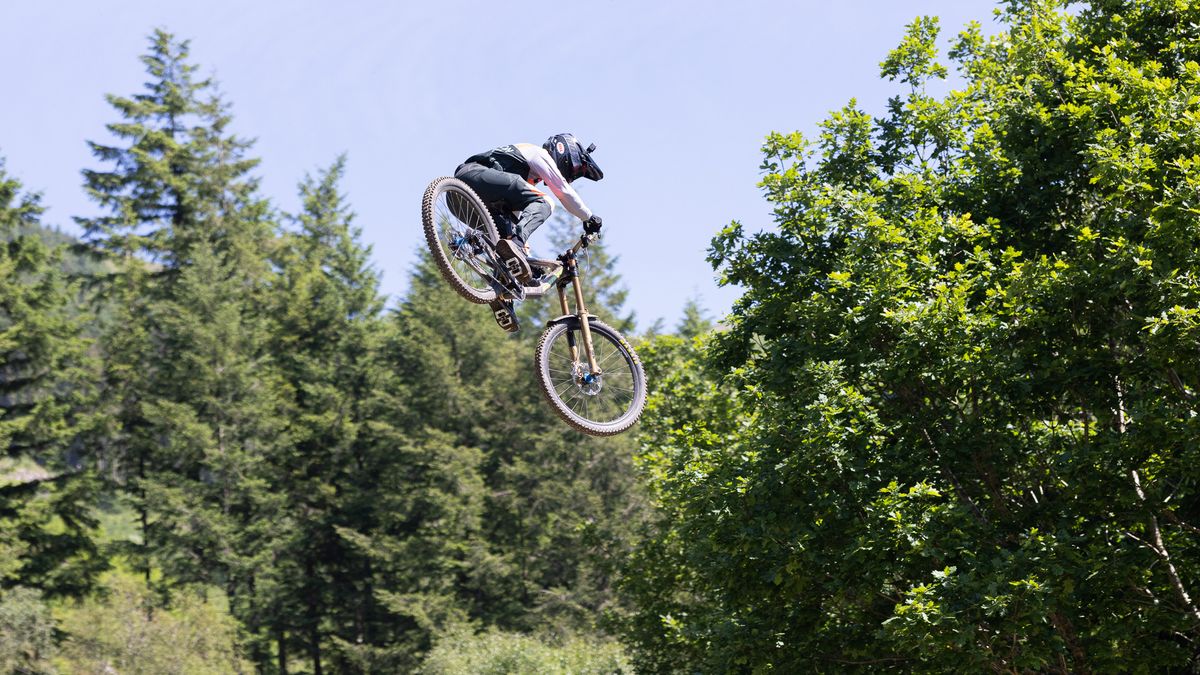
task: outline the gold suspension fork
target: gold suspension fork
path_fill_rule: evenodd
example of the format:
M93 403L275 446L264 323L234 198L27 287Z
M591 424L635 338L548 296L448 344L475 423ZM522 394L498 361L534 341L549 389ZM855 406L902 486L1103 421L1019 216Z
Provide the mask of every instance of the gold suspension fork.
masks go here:
M586 354L592 375L600 375L600 370L595 359L591 337L589 316L586 308L584 302L582 290L582 280L578 275L572 280L577 308L577 315L581 323L581 332L583 339Z
M595 358L591 336L589 316L584 301L582 289L582 280L573 254L569 261L568 277L572 285L574 293L577 310L576 314L581 322L581 333L583 340L584 348L591 374L600 375L600 370ZM558 285L558 291L562 315L570 314L568 303L563 285ZM579 362L578 346L573 340L568 339L572 362Z

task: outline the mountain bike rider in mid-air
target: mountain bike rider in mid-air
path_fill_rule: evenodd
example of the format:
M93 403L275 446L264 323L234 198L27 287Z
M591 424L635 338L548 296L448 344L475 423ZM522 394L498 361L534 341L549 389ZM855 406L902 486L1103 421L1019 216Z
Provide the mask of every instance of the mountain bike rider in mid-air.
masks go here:
M602 220L589 209L570 184L581 176L596 181L603 179L603 173L591 156L595 149L594 143L586 148L570 133L553 135L540 147L526 143L502 146L470 157L455 170L455 177L468 185L487 207L494 220L501 238L495 248L507 268L524 284L536 286L544 270L534 270L527 259L529 251L528 238L552 214L552 205L535 186L540 182L548 187L567 210L584 222L584 230L593 234L601 230ZM489 304L498 324L512 333L518 329L513 313L512 301L498 297Z

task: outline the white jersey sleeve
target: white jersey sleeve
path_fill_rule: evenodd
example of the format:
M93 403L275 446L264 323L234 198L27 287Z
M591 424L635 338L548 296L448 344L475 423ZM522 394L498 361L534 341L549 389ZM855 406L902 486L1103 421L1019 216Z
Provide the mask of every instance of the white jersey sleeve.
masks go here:
M565 179L548 153L541 147L526 143L519 143L514 145L529 165L531 172L531 178L537 178L548 187L567 210L573 215L582 220L586 220L592 216L592 212L586 205L575 190Z

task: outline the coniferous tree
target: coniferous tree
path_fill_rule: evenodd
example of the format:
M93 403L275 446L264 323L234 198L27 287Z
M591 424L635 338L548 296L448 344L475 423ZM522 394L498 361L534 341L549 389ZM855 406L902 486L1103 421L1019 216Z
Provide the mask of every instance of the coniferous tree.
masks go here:
M338 186L344 160L301 185L304 204L296 232L275 239L271 211L258 194L246 143L228 133L228 108L188 60L188 44L158 30L144 59L150 79L141 95L108 98L123 118L109 127L119 142L92 148L109 169L84 172L88 189L109 214L79 221L112 267L104 289L112 306L103 333L107 419L104 437L111 474L137 512L142 537L132 557L164 596L177 584L216 584L225 589L259 669L352 671L413 670L437 632L468 619L520 631L542 626L589 630L612 594L603 542L625 536L635 504L629 438L594 440L565 430L542 400L529 365L536 326L514 341L499 331L486 313L455 298L429 264L418 269L411 293L391 321L381 321L377 282ZM633 317L619 315L623 294L601 247L591 249L589 275L591 309L628 329Z
M49 595L75 595L87 590L105 562L98 557L94 537L96 524L90 510L95 502L94 460L86 441L94 399L94 361L82 329L85 316L77 305L79 285L67 279L61 267L62 248L48 249L40 235L40 201L37 195L22 194L20 182L8 176L0 161L0 450L0 591L18 585L36 588Z
M107 100L122 117L106 129L126 146L88 142L95 157L113 166L110 170L83 170L86 191L111 215L77 219L93 245L118 257L135 256L151 265L154 275L171 277L190 262L191 247L200 241L223 241L218 252L236 251L254 261L260 259L251 243L262 237L261 228L249 227L262 215L263 203L254 195L258 182L248 174L259 162L244 155L252 144L226 132L232 118L212 79L196 79L197 66L189 62L190 44L159 28L150 37L150 52L141 58L149 77L144 92L127 97L108 95Z
M410 294L387 323L382 350L380 393L362 461L372 478L360 484L358 521L338 531L370 560L368 582L379 604L365 614L368 621L358 641L337 640L344 666L366 671L414 669L438 630L466 619L491 591L484 578L500 563L489 555L480 536L483 500L479 425L487 405L488 379L502 377L507 361L496 350L505 348L503 341L489 346L477 338L491 318L462 302L445 285L434 266L426 259L414 276ZM475 373L467 383L462 380L463 371Z
M595 631L597 618L613 603L610 561L622 554L643 507L632 477L632 435L599 440L565 428L542 399L533 371L531 337L506 335L496 327L485 310L457 299L428 260L414 274L409 294L396 315L387 355L399 383L403 381L394 427L408 433L406 478L413 493L385 513L408 513L407 526L362 541L373 546L383 587L392 607L411 616L411 631L421 637L411 648L424 651L430 635L463 618L511 630ZM441 589L436 593L417 593L394 582L415 577L397 572L398 551L408 552L404 570L435 569L444 573L420 582ZM421 523L432 514L437 515L437 529ZM439 562L422 564L412 551ZM425 539L438 530L454 534Z
M277 472L277 459L289 440L283 422L288 405L281 399L282 383L266 350L269 327L264 315L246 299L246 279L232 261L218 257L202 239L193 247L192 262L180 275L170 298L156 303L151 318L160 332L156 347L162 355L151 394L142 404L142 412L153 437L158 439L146 492L155 514L157 561L171 580L221 585L230 597L233 612L253 635L265 627L258 580L278 557L280 534L294 527L282 506L283 496L270 488Z
M280 671L285 671L293 646L309 663L313 673L321 673L329 659L325 654L334 639L353 644L361 637L355 626L374 601L365 571L370 561L339 534L339 528L364 528L362 517L369 515L375 477L372 444L388 427L377 415L382 368L379 360L383 302L378 293L378 276L367 261L371 250L359 243L360 232L339 188L346 162L341 156L330 168L300 184L304 210L295 218L299 231L287 236L278 256L281 272L276 295L278 323L273 347L292 396L291 444L277 464L274 479L287 500L286 508L293 523L275 570L275 600L271 603Z
M698 337L712 330L713 324L707 313L696 298L691 298L685 303L682 316L676 328L676 334L685 339L690 339Z
M116 475L137 510L142 530L140 563L148 579L153 564L164 569L164 588L176 583L218 583L231 595L232 609L252 635L256 658L263 659L261 606L255 601L256 577L270 555L274 537L269 517L279 512L279 499L266 490L270 463L283 445L281 384L268 351L267 290L271 280L270 254L274 235L269 207L257 194L257 180L249 174L258 161L244 156L251 144L227 133L231 117L212 80L195 78L196 66L188 62L188 44L159 29L151 36L149 53L142 59L150 76L143 94L108 99L123 118L107 127L124 145L91 144L95 156L112 166L84 172L88 193L110 212L107 216L79 220L95 247L109 254L117 267L107 291L118 306L104 337L111 424L110 451Z

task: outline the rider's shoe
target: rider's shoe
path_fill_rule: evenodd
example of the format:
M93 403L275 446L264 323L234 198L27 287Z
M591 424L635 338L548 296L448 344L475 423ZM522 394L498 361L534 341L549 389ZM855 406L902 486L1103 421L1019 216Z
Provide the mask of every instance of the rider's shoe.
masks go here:
M548 272L548 269L542 265L527 260L530 266L530 277L523 282L526 287L536 287L541 285L543 276Z
M530 256L526 258L531 268L531 278L523 284L527 287L538 287L544 284L553 284L561 274L564 266L559 262L544 259L540 259Z
M496 251L505 267L523 284L531 278L531 269L521 246L509 239L501 239L496 245Z
M498 325L507 332L514 333L519 330L519 324L516 316L514 312L514 305L512 301L496 298L488 304Z
M561 267L549 267L531 263L531 267L532 273L530 279L524 282L524 286L528 288L537 288L547 284L553 284L558 278L561 271Z

